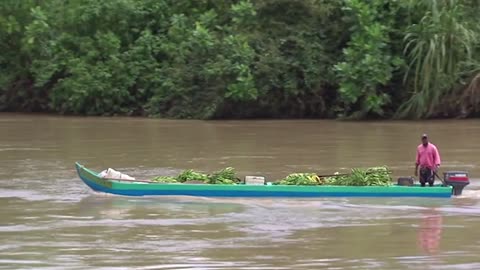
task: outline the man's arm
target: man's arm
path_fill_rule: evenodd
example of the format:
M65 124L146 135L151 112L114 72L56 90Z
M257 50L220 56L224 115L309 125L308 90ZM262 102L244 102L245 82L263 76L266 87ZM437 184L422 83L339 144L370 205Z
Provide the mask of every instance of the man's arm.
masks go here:
M414 175L417 176L418 176L418 171L419 161L420 157L419 156L420 154L418 149L417 147L416 155L415 170Z
M441 161L441 160L439 152L436 146L434 149L434 160L436 168L434 169L438 169L439 165L440 167Z

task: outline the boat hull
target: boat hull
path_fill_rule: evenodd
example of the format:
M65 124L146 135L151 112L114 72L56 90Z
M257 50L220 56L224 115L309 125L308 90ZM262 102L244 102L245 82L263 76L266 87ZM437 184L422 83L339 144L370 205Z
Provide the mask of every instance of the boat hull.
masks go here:
M395 185L389 186L318 186L267 185L222 185L200 184L170 184L158 183L130 182L100 178L97 173L77 163L76 164L77 172L81 180L94 191L126 196L152 196L156 195L185 196L218 197L284 197L289 198L296 197L303 198L326 197L416 197L447 198L452 196L452 186L444 187L440 186L430 187L408 186L399 186Z

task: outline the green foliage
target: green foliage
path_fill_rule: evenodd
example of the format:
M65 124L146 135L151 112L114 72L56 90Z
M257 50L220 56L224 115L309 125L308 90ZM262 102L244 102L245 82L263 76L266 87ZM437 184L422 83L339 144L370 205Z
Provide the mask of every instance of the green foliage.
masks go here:
M196 172L192 170L186 170L184 171L176 177L177 181L182 182L199 180L197 181L208 181L209 178L208 175L201 173Z
M294 173L275 183L278 185L328 185L351 186L388 186L392 184L391 172L389 170L385 165L381 167L359 168L352 169L350 174L340 174L327 177L320 177L313 173Z
M10 110L17 109L25 111L37 111L46 110L46 103L49 101L47 95L43 89L38 89L33 86L33 79L29 71L30 64L32 60L28 44L33 41L26 38L26 27L31 24L35 16L42 16L41 9L35 6L36 1L30 0L21 1L9 0L0 1L0 102L0 110ZM36 27L41 28L42 24Z
M333 92L329 91L334 81L330 67L334 62L334 57L338 52L342 39L343 28L332 21L338 15L339 3L330 1L312 1L269 0L256 3L257 7L257 26L249 35L253 47L257 53L257 59L254 65L254 78L260 95L257 102L250 107L257 108L250 113L276 117L319 117L329 115L327 103L335 98ZM245 112L241 105L231 110ZM329 36L336 38L325 38Z
M238 5L233 5L234 18L230 21L219 27L222 18L219 14L223 14L224 10L211 10L189 16L183 15L174 15L161 47L162 53L165 57L160 74L162 81L148 104L148 111L153 114L169 117L192 118L212 118L219 108L227 100L240 101L256 100L257 94L250 68L254 57L254 53L243 34L235 32L235 22L242 22L245 16L254 14L250 2L242 2Z
M349 0L338 1L320 0L228 0L224 1L124 0L44 0L2 0L0 7L0 111L49 111L58 113L88 115L136 115L203 119L245 117L389 117L396 111L398 117L429 117L445 110L449 100L463 101L475 95L470 86L477 74L474 63L480 63L479 28L477 21L480 5L472 0L371 1ZM478 111L478 102L468 102L468 106L449 109L467 114Z
M354 168L349 175L344 175L334 176L328 177L324 180L326 184L331 185L354 186L387 186L392 185L391 173L387 167L383 166L384 167L373 167L364 169L358 168Z
M209 176L207 183L212 184L236 184L241 182L235 175L235 171L233 167L228 167L226 168L221 170L213 173L213 174Z
M478 32L474 31L474 26L470 20L464 20L470 6L465 5L466 1L456 0L439 1L435 0L413 2L410 8L426 10L419 22L408 27L405 37L405 51L409 64L409 69L405 75L413 85L413 94L405 104L399 108L399 117L427 117L431 115L440 103L442 97L451 91L461 72L461 65L472 57L472 51L479 42Z
M189 169L184 171L175 177L165 176L159 176L152 179L152 181L168 183L183 183L189 181L200 181L206 184L237 184L242 181L236 177L235 173L235 169L231 167L228 167L221 170L214 172L209 175L193 171Z
M317 175L313 173L294 173L289 175L283 179L279 180L277 184L284 185L318 185L322 183Z
M165 176L159 176L154 178L150 181L156 182L163 183L178 183L178 181L175 177Z
M339 90L344 108L343 112L350 116L351 113L356 113L356 115L362 117L371 112L380 115L384 114L383 107L390 102L390 96L380 89L388 84L395 69L402 64L402 59L392 54L389 44L390 43L389 32L393 31L394 16L396 11L395 2L392 2L386 10L384 0L363 1L359 0L346 0L346 4L345 11L355 18L351 39L348 43L347 47L343 50L345 60L334 66L336 70L339 78L340 86Z

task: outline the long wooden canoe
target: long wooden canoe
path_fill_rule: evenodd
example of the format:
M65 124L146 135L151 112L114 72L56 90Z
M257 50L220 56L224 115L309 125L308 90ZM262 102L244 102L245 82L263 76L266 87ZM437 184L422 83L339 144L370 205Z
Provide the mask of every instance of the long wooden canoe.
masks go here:
M159 183L140 181L109 179L99 177L98 173L85 167L77 162L76 169L81 180L94 191L127 196L171 195L184 196L223 197L299 197L307 198L308 197L414 197L447 198L452 196L452 186L445 187L441 186L428 187L412 186L400 186L396 185L388 186L328 186L324 185L314 186L270 185L219 185L207 184Z

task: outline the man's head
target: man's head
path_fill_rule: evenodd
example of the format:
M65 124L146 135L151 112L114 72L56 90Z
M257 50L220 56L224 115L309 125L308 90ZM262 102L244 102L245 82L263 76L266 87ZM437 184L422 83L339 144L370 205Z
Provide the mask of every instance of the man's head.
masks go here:
M421 138L422 142L423 145L426 146L428 145L428 136L427 134L423 134Z

